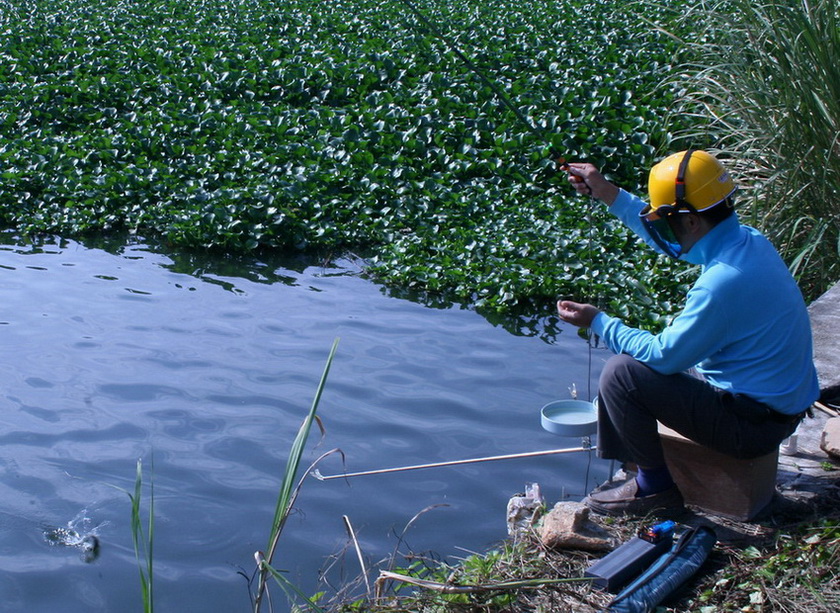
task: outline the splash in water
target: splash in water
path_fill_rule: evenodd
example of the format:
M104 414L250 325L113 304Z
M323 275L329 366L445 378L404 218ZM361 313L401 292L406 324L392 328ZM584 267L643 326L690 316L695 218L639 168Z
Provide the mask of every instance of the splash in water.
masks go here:
M44 531L44 537L47 543L53 546L65 546L80 549L82 561L89 563L97 559L100 551L99 530L104 524L94 525L91 518L87 517L87 510L83 509L79 514L62 527L51 528Z

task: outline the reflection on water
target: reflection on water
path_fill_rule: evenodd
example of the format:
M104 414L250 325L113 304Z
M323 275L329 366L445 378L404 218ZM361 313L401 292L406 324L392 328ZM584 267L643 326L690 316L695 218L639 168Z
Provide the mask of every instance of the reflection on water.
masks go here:
M606 353L596 349L590 358L585 341L547 316L492 321L456 305L418 303L363 279L360 261L225 257L167 251L134 238L86 243L53 239L28 244L7 233L0 246L0 331L4 345L0 454L0 588L4 610L111 611L140 606L139 584L131 541L129 497L138 457L154 475L156 603L161 610L248 611L245 575L252 571L254 551L264 550L288 449L310 404L334 338L342 339L318 410L327 433L317 449L315 433L305 463L331 448L341 448L320 467L324 474L577 446L581 442L552 435L540 429L539 407L596 381ZM506 536L505 505L528 482L539 482L548 501L583 495L587 470L592 483L606 477L609 467L583 453L322 482L307 480L274 562L307 592L315 592L318 570L347 543L341 515L348 515L370 563L386 557L397 547L449 556L486 548ZM49 547L43 530L70 522L82 511L98 529L99 558L85 565L74 548ZM400 544L396 537L419 510L434 507L415 521ZM349 558L343 570L352 577L358 569Z

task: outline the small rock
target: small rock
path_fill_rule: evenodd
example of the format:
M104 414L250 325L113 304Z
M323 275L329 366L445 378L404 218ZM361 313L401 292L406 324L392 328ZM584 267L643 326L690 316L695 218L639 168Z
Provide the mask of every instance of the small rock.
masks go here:
M581 502L559 502L554 507L544 518L539 529L541 541L546 547L558 549L578 549L592 551L605 551L613 549L613 544L607 531L589 520L589 509Z
M836 459L840 459L840 418L834 417L827 420L821 438L820 448L830 456Z

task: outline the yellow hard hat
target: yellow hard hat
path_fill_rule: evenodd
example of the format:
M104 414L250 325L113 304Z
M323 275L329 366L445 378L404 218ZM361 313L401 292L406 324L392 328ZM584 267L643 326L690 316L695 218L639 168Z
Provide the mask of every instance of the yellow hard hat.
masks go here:
M648 187L650 203L643 213L646 217L656 213L660 206L668 205L668 211L673 212L682 208L699 212L709 209L724 201L735 191L736 187L729 174L716 158L702 150L687 150L669 156L654 166L649 173Z

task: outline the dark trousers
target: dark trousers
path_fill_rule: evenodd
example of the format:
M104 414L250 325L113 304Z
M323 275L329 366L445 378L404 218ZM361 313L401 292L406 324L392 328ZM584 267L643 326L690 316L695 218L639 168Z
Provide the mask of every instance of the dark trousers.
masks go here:
M613 356L607 363L600 377L598 397L598 456L636 464L651 469L665 464L657 429L657 420L691 440L725 454L744 459L757 457L771 452L796 429L802 416L788 418L747 397L720 390L699 378L686 374L662 375L625 354Z

